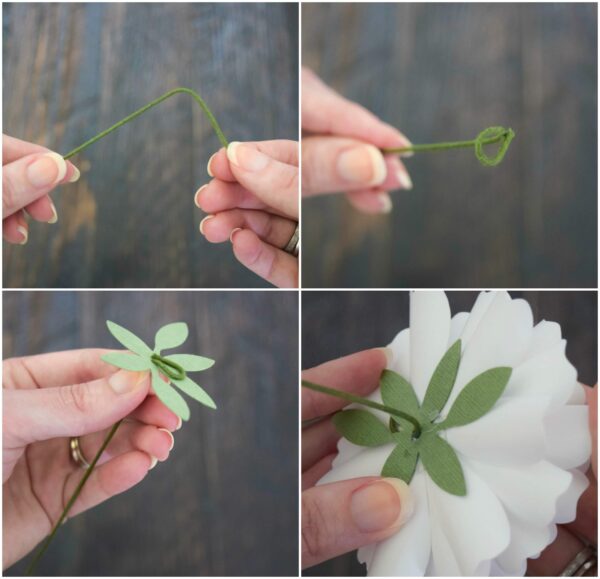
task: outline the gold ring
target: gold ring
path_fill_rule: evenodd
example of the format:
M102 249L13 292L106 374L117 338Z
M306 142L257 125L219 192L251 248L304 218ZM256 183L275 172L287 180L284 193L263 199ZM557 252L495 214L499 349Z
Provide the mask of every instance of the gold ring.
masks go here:
M299 225L297 222L295 230L292 236L287 244L282 250L292 255L297 257L299 252L299 241L300 243L299 234Z
M81 449L80 444L79 437L74 437L70 439L70 451L71 457L75 464L81 468L87 469L91 466L85 458Z
M595 549L588 545L583 548L572 560L563 571L560 576L573 577L578 577L582 576L593 567L597 565L597 553Z

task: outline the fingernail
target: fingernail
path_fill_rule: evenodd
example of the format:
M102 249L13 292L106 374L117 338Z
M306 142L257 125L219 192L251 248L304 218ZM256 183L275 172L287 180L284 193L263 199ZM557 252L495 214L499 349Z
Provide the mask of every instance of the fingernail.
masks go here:
M52 224L56 223L58 220L57 212L55 207L54 203L51 202L51 208L53 215L47 222L47 223Z
M50 152L44 155L28 166L26 170L26 176L31 185L35 187L44 187L52 185L61 181L66 176L67 166L65 160L59 154Z
M234 228L231 232L229 238L230 242L233 243L233 239L235 234L240 231L242 231L242 229L240 228Z
M156 457L149 455L151 459L151 464L150 462L149 470L151 470L155 467L158 462L158 460Z
M204 236L203 226L206 221L210 219L215 217L215 215L211 215L213 214L209 215L208 215L201 220L199 227L201 234L203 234Z
M22 235L23 239L19 242L19 244L24 245L27 243L28 239L28 231L26 227L19 225L16 228L18 232Z
M397 176L398 180L402 186L403 189L409 190L413 188L413 184L411 179L409 175L406 171L402 169L397 169Z
M206 185L201 186L196 192L194 196L194 201L195 205L199 208L201 208L199 202L199 196L202 191L208 186L208 184L204 184Z
M390 213L393 207L391 199L388 193L378 193L377 196L381 207L380 211L385 214Z
M259 151L254 147L237 142L231 142L227 149L227 157L233 164L247 171L256 172L265 168L269 160L267 156Z
M169 435L170 439L171 439L169 451L173 449L175 441L174 442L174 437L170 431L166 429L162 428L158 428L159 431L162 431Z
M393 478L383 478L358 489L352 494L350 506L351 515L360 531L364 533L371 533L401 526L409 519L414 510L414 502L408 486L402 480Z
M211 169L211 163L216 155L218 153L214 153L209 159L207 165L207 172L210 177L214 177L214 175Z
M393 351L391 348L387 347L382 347L380 348L376 348L379 350L385 355L386 359L386 365L389 369L393 361L394 357Z
M377 148L372 145L360 145L344 151L340 153L337 159L337 166L338 174L345 180L354 183L370 186L381 184L385 179L387 171L385 161L383 155Z
M78 168L74 166L73 167L73 173L71 177L68 182L71 183L78 181L80 177L80 172Z
M146 378L147 372L136 372L120 370L111 376L108 381L110 386L116 394L124 394L135 390L140 383Z
M182 426L183 421L182 421L181 417L178 417L178 423L175 429L175 431L178 431Z

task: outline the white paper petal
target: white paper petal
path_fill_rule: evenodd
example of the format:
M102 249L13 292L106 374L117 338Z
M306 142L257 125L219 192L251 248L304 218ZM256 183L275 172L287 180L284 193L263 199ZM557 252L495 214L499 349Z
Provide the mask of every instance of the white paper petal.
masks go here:
M510 301L510 295L506 292L481 292L478 296L469 315L468 320L460 337L463 343L463 350L470 341L480 324L491 304L496 301Z
M559 524L563 524L571 522L576 519L576 509L579 499L590 483L586 475L575 468L570 473L572 477L568 488L558 499L556 508L555 523Z
M428 480L428 495L432 515L432 549L436 571L442 576L472 576L483 562L493 559L506 549L510 540L510 529L507 517L500 502L487 485L468 465L463 465L463 469L467 488L467 495L463 497L452 495L442 490L434 483ZM433 533L436 525L441 531Z
M564 404L572 395L577 383L577 372L565 355L566 340L561 340L548 349L525 361L514 369L504 394L506 396L512 396L519 395L549 397L555 404Z
M560 324L544 320L543 320L534 327L533 329L531 342L526 357L529 358L545 351L562 340Z
M537 398L517 398L501 400L487 414L471 424L443 431L448 442L462 455L496 465L517 465L534 463L544 458L546 449L546 435L543 424L543 420L548 402Z
M409 329L405 329L396 335L395 339L387 346L393 351L393 360L388 366L389 369L396 372L408 380L410 373L410 333Z
M413 515L405 525L393 536L377 544L370 561L369 570L369 576L422 576L425 572L430 557L431 545L431 535L429 510L426 486L426 475L423 469L419 468L413 477L410 486L415 502L415 510ZM398 557L398 553L402 553L402 557Z
M382 467L394 448L394 444L389 444L374 448L369 448L367 452L361 452L351 459L338 462L334 459L333 468L321 478L317 484L325 484L355 478L370 476L380 476Z
M469 318L470 314L467 312L460 312L453 316L451 320L450 329L449 339L447 345L448 349L454 342L460 338L464 331L465 326Z
M585 463L589 459L591 452L591 439L589 431L588 414L588 406L565 406L550 409L545 418L545 428L547 433L546 442L546 451L549 460L558 466L568 469L577 467Z
M427 387L434 370L447 349L450 326L450 310L447 298L443 292L428 292L411 292L410 307L410 381L420 401L422 401Z
M567 402L567 404L572 405L582 405L586 404L586 398L585 389L586 387L579 383L573 386L573 390L570 397Z
M472 338L464 347L455 386L452 391L445 409L447 411L462 389L470 380L482 372L491 368L501 366L514 367L522 362L530 342L533 329L533 320L530 306L523 300L507 300L496 297L486 310L485 314Z

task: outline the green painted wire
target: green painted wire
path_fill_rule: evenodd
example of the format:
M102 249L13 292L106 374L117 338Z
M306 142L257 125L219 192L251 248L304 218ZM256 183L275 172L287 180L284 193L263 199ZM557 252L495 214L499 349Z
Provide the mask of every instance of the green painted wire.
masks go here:
M412 145L408 147L394 148L385 148L380 150L385 154L398 154L410 152L421 152L438 151L462 148L474 148L475 155L481 164L485 166L496 166L502 161L509 146L515 135L513 129L497 126L499 127L489 127L483 130L475 139L468 141L445 142L429 144L422 144ZM484 146L490 145L500 143L500 147L493 156L488 156L484 151Z
M26 570L26 575L30 576L34 574L37 565L47 550L50 544L54 538L59 528L67 518L68 514L82 491L84 486L91 475L98 461L117 431L123 420L120 420L112 427L100 448L81 479L58 520L55 524L51 532L47 537L29 564Z
M179 87L169 91L132 113L107 129L99 133L93 137L64 155L63 158L67 160L117 129L136 118L155 106L176 94L189 94L198 103L207 117L220 142L226 149L228 142L221 129L216 119L200 95L191 89L183 87Z

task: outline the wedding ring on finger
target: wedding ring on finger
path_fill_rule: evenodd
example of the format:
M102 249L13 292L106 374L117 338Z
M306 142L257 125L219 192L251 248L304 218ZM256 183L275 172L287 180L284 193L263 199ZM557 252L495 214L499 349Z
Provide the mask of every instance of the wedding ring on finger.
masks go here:
M90 467L89 463L85 458L81 449L79 437L72 437L69 444L71 457L73 461L77 466L86 470Z
M299 229L299 223L297 223L293 234L286 246L282 250L296 257L297 257L299 253L299 241L300 243L299 234L300 236Z

